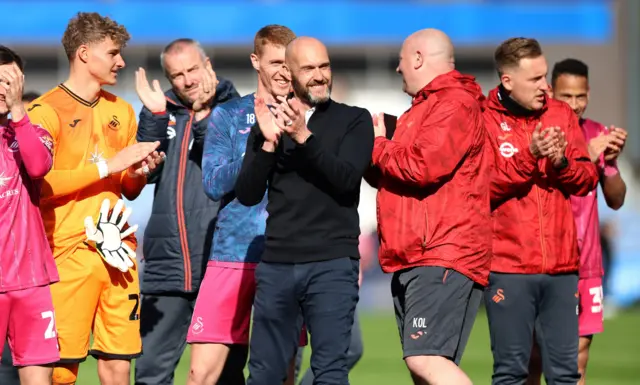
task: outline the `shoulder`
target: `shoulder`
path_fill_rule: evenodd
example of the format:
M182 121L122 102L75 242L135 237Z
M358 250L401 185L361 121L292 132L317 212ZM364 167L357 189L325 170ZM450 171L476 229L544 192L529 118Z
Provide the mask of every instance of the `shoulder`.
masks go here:
M133 112L133 108L131 104L120 97L107 91L103 90L101 92L99 106L102 104L104 108L105 107L115 110L122 111Z
M229 115L233 116L238 115L249 112L253 114L254 106L254 98L253 93L245 96L238 98L231 99L220 104L215 107L213 111L218 110Z
M547 109L546 114L553 116L568 116L572 117L575 116L575 113L567 103L553 98L547 98Z
M56 86L43 94L28 105L27 110L27 114L57 114L58 111L74 102L71 100L70 96L59 87Z
M350 121L358 119L363 119L366 121L372 121L371 115L368 110L360 107L348 105L348 104L337 102L332 100L330 105L329 110L332 114L341 119L349 120Z

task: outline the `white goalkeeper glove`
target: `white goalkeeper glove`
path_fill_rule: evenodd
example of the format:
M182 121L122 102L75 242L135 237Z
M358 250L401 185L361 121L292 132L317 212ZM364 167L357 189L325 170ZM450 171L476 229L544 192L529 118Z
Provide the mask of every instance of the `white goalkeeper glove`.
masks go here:
M138 225L131 226L124 231L122 230L132 211L130 207L125 209L123 213L124 204L123 200L118 200L109 218L110 201L105 198L101 207L97 225L94 225L94 221L92 217L86 217L84 223L88 243L96 249L105 262L123 272L126 272L134 265L133 260L137 254L127 245L122 240L137 230Z

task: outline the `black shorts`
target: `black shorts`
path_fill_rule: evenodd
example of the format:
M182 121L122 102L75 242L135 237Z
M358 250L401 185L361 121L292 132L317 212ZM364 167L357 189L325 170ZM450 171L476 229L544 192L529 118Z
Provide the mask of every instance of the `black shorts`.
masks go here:
M399 271L393 274L391 288L403 352L403 357L433 355L446 357L459 364L474 323L482 297L483 287L455 270L432 266L424 266Z

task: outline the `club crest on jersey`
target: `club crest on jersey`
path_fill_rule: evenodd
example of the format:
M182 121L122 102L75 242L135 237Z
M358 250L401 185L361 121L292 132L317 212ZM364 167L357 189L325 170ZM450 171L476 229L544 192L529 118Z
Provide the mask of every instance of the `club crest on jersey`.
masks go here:
M171 126L176 125L176 119L174 115L172 114L170 114L169 117L169 121L168 125Z
M108 125L111 129L117 130L119 128L120 124L116 115L113 115L111 120Z
M42 136L41 135L40 140L50 152L53 148L53 143L51 137L47 136Z
M501 155L506 158L509 158L515 155L519 150L512 144L508 142L504 142L500 145L499 150Z

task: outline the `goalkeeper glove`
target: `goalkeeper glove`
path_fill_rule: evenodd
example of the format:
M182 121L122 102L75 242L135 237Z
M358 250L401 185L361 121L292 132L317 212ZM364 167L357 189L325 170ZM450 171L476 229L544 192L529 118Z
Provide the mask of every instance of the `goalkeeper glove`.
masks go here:
M119 199L114 207L110 217L109 216L110 201L106 198L102 204L99 215L97 225L95 225L92 217L86 217L84 223L87 239L87 243L95 248L106 263L114 267L123 272L126 272L134 265L133 260L137 254L126 244L122 240L137 230L138 225L132 226L123 231L124 226L132 212L132 208L126 208L123 213L124 204L123 200Z

